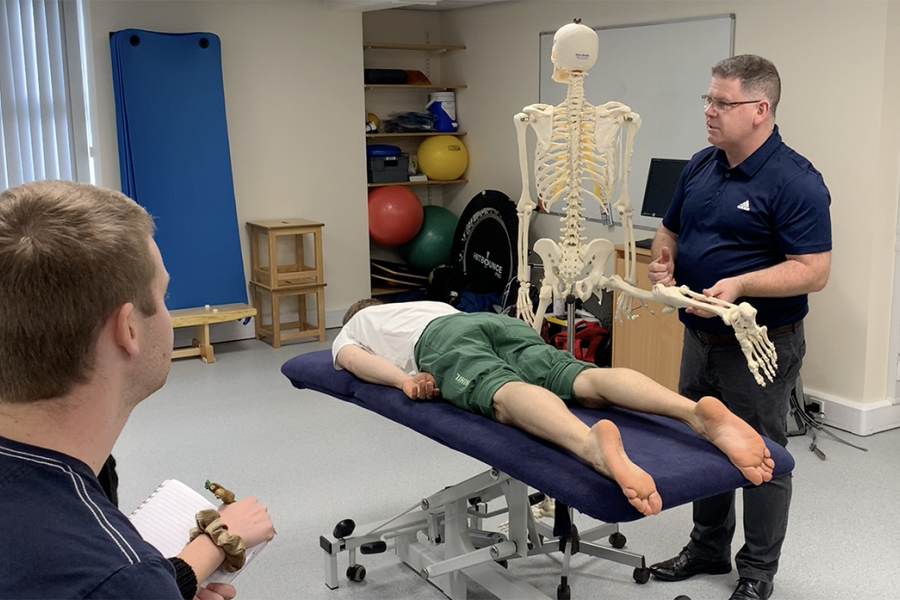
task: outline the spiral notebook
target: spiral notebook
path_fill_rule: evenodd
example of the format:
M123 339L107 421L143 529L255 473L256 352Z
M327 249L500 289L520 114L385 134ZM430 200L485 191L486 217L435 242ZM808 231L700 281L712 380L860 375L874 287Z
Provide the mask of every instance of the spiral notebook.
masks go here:
M163 482L129 517L131 522L145 540L167 557L175 557L189 541L189 530L196 525L194 516L201 510L218 508L206 498L178 480L171 479ZM200 585L213 582L230 583L240 571L230 573L220 567ZM263 542L246 550L245 568L256 554L264 548L267 542Z

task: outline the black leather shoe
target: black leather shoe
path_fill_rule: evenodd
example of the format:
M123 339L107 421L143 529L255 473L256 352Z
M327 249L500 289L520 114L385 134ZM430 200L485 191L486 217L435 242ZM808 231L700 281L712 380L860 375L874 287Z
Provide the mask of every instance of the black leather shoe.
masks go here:
M649 567L650 572L657 578L666 581L681 581L698 574L725 574L731 572L732 566L730 561L708 561L696 557L685 547L678 556L662 562L654 564Z
M746 578L740 578L736 588L729 600L766 600L770 598L774 590L774 583Z

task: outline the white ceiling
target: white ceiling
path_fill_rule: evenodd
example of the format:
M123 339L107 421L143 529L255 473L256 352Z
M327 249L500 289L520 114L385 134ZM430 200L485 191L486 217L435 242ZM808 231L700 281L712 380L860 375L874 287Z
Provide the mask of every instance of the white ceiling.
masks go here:
M335 9L365 12L379 10L398 8L413 10L420 10L437 11L464 8L497 2L508 1L506 0L327 0Z

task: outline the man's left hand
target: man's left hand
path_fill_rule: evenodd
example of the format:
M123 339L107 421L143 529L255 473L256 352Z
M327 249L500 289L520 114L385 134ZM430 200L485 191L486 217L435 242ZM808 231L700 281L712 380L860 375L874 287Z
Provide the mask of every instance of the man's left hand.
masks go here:
M720 280L710 288L702 290L704 295L721 300L725 302L734 303L735 300L743 295L743 287L738 277L733 277ZM688 307L685 312L704 318L717 317L716 313L692 307Z

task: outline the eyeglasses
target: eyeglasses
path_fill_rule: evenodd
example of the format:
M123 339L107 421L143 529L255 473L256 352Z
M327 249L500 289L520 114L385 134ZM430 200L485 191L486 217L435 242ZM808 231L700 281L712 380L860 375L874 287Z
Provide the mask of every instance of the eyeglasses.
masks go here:
M701 96L705 110L707 109L712 105L716 112L725 112L730 110L739 105L755 103L761 102L763 100L742 101L730 102L711 97L705 94Z

